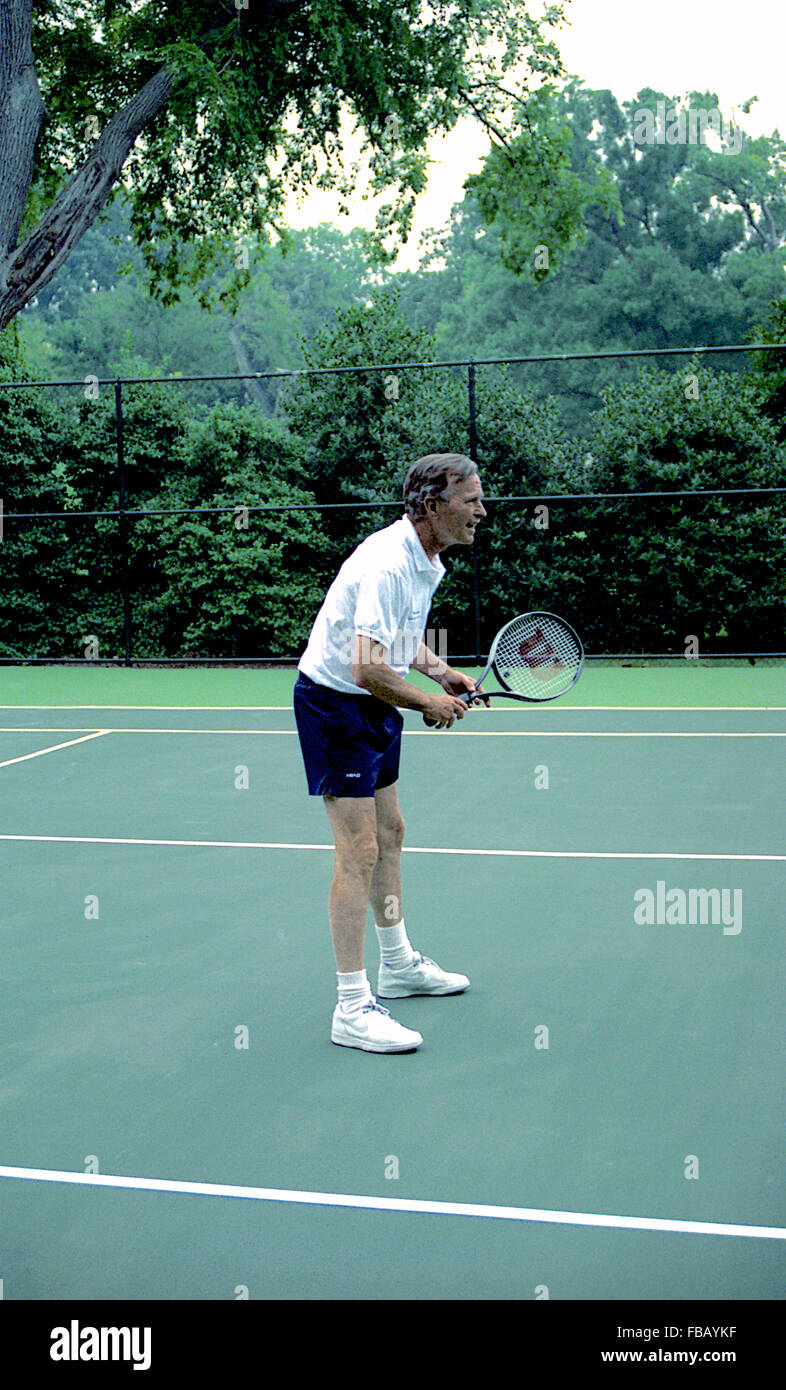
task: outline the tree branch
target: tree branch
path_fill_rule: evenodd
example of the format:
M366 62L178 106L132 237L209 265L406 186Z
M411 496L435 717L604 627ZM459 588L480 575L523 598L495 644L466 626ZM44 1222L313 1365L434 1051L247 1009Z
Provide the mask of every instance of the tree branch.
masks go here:
M512 163L514 162L509 152L509 144L502 133L499 130L484 114L473 100L469 96L466 88L459 88L458 94L472 110L480 122L495 135L500 145L503 147Z
M766 242L767 250L772 251L777 250L780 243L780 238L775 221L771 209L764 198L761 203L762 214L767 224L768 230Z
M0 330L50 281L102 209L119 178L123 165L139 134L165 106L172 91L173 79L168 69L162 67L127 104L109 121L83 165L75 173L23 243L0 260Z
M695 173L724 189L729 190L734 194L741 209L744 213L753 231L767 250L777 250L778 241L777 234L773 242L772 235L774 226L770 212L766 205L763 197L759 204L763 215L769 223L771 235L767 235L756 221L750 200L740 192L733 183L709 172L701 169L695 169Z

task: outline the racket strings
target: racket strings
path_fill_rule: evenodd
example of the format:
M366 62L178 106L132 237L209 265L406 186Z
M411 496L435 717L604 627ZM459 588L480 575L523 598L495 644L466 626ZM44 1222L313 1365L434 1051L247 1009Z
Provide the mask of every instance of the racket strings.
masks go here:
M494 665L498 676L503 684L515 694L535 695L540 699L570 687L580 666L582 655L579 644L569 629L545 613L514 620L500 635L495 654Z

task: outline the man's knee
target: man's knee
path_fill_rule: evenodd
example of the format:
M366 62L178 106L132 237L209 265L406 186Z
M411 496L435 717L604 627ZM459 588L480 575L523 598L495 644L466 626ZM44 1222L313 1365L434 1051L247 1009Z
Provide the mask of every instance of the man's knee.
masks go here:
M377 836L380 854L388 854L400 852L404 841L406 828L402 815L398 814L377 824Z
M379 857L379 847L377 838L373 831L364 829L355 833L342 835L336 845L336 863L346 871L371 875Z

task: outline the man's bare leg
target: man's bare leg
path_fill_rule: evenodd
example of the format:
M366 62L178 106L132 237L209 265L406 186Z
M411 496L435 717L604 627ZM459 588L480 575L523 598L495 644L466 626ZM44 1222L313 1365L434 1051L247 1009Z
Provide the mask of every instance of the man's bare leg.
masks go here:
M423 1040L420 1032L404 1027L391 1018L388 1011L375 1003L364 969L364 946L372 881L378 861L377 814L374 798L337 798L325 796L324 800L333 831L336 849L334 871L329 900L330 921L337 967L339 1000L333 1016L330 1039L335 1044L379 1052L409 1052L419 1047ZM396 880L387 870L378 881L378 890L395 887ZM381 820L388 825L384 813Z
M372 880L378 858L377 824L374 798L361 798L324 796L324 800L333 833L335 848L334 871L329 897L329 917L337 970L343 974L364 970L364 948Z
M400 810L397 793L397 785L393 784L375 793L376 833L378 856L371 878L370 897L376 926L381 928L393 926L403 919L401 872L401 853L405 830L405 824Z

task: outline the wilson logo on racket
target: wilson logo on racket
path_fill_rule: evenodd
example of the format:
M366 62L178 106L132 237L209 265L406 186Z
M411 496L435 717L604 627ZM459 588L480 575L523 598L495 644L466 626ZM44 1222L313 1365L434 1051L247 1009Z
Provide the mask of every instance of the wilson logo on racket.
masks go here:
M495 636L485 670L476 685L475 691L463 693L458 697L468 705L490 696L539 703L555 699L567 693L578 681L584 665L584 651L580 638L569 623L551 612L537 611L517 616L501 628ZM481 689L482 683L493 670L501 688L487 692ZM424 722L432 728L440 722L423 715Z
M548 665L554 671L565 670L565 664L559 657L544 635L540 627L537 627L533 635L523 640L519 645L519 654L527 666L531 668Z

